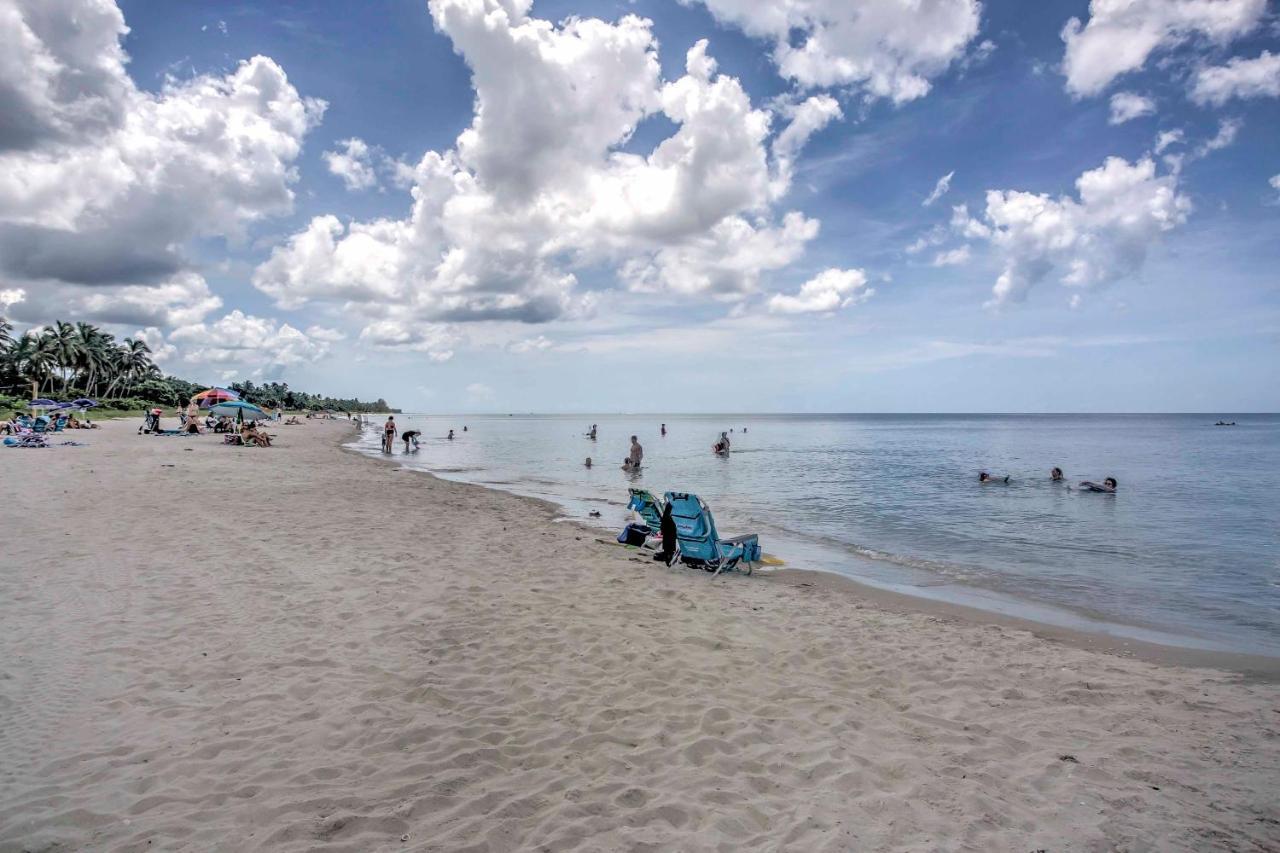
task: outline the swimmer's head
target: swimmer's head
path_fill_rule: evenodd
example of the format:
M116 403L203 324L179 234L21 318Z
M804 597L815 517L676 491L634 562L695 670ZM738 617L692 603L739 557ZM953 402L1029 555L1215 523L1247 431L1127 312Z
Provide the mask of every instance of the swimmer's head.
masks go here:
M1118 486L1117 480L1113 477L1109 477L1104 480L1104 485L1108 486L1109 488L1114 489Z

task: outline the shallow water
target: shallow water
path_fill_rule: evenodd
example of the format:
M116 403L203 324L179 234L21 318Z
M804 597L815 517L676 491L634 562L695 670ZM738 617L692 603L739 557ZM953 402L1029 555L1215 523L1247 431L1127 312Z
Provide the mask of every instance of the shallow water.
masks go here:
M1056 622L1167 642L1280 656L1280 488L1280 415L1228 415L1236 427L1214 427L1215 415L1041 416L1037 415L555 416L398 416L397 422L425 433L420 452L394 459L449 479L477 483L558 502L575 519L600 510L598 524L616 531L626 521L627 486L696 492L713 508L722 535L759 532L765 551L783 558L790 567L832 570L876 585ZM634 432L645 448L645 469L635 477L619 469ZM1074 484L1111 476L1121 484L1115 496L1080 492ZM719 431L732 428L733 453L725 459L709 451ZM979 485L978 471L1012 475L1009 485ZM370 427L356 445L376 456L378 433ZM1048 471L1054 464L1066 470L1067 484L1049 482ZM591 421L600 425L596 442L583 435Z

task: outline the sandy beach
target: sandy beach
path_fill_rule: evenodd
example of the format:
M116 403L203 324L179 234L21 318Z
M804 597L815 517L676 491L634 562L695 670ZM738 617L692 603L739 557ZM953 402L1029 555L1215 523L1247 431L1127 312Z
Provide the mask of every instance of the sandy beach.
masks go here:
M89 446L0 451L0 474L9 497L0 508L0 851L137 850L547 850L1278 850L1280 841L1280 691L1273 666L1157 650L1085 648L1089 641L887 597L808 573L719 577L644 561L534 501L415 473L340 449L353 428L342 420L276 428L277 448L224 448L219 437L142 438L124 421L69 436Z

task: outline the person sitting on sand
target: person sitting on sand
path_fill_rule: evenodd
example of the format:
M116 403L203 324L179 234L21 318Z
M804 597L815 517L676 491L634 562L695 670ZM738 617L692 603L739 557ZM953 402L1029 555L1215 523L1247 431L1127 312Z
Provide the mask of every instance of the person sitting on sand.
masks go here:
M251 422L246 421L242 424L240 432L242 442L248 445L251 441L260 447L271 447L271 441L270 437L265 430L259 428Z
M1081 489L1092 492L1105 493L1115 493L1118 485L1116 479L1112 477L1107 477L1101 485L1091 481L1083 481L1078 485Z
M1051 481L1056 482L1062 481L1064 478L1064 474L1061 468L1056 466L1051 469Z
M419 449L419 442L418 437L421 433L417 430L409 430L404 432L401 436L404 443L404 452L409 454L411 444L413 452Z
M1009 484L1010 477L1007 475L1002 478L1000 477L995 477L984 471L979 473L979 479L980 483L987 484L996 483L1005 484Z

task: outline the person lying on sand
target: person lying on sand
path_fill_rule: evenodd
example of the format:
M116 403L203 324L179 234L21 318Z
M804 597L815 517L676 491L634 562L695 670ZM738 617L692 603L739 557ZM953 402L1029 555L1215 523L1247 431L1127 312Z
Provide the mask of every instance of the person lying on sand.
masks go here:
M301 421L299 419L296 415L291 415L288 419L284 421L284 425L301 425Z
M1101 485L1091 481L1083 481L1078 485L1082 490L1101 493L1115 493L1118 485L1116 479L1112 477L1107 477Z
M1007 475L1003 477L994 477L986 472L984 471L979 473L979 479L980 483L987 484L995 483L1004 484L1008 484L1011 478Z

